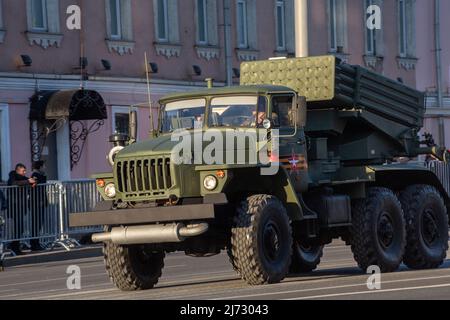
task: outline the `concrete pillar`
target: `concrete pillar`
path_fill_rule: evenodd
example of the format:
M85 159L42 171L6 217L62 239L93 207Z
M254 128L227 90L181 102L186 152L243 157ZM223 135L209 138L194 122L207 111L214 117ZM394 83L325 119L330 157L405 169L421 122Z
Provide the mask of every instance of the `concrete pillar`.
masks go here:
M295 33L296 53L296 57L306 57L309 55L308 32L308 0L295 0L295 4L294 8L295 14Z

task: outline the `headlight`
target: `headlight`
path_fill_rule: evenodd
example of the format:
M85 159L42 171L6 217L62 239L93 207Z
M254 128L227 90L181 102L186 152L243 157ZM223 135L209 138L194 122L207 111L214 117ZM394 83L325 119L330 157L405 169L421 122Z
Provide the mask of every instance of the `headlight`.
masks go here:
M111 183L106 186L104 191L107 197L112 198L114 198L116 196L116 192L115 185L112 183Z
M214 190L217 186L217 178L211 175L204 177L204 179L203 184L205 189L210 191Z

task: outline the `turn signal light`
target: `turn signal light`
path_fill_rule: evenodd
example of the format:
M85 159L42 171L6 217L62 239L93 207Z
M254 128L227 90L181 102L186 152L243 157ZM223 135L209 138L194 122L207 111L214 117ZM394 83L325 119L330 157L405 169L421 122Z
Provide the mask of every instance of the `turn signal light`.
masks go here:
M216 172L216 176L221 179L225 178L225 171L221 170L219 170Z
M96 181L96 185L100 188L104 188L105 186L105 180L103 179L97 179Z

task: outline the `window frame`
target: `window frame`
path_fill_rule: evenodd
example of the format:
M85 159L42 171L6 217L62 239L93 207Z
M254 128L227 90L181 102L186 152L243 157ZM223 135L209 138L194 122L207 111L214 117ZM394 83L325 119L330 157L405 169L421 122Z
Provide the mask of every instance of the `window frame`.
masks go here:
M158 42L169 42L169 25L168 21L169 19L168 4L168 0L157 0L157 6L156 4L157 9L157 13L156 14L157 18L157 22L156 27L157 25L157 30L156 34ZM161 1L163 5L163 12L164 18L163 16L164 22L163 20L164 28L164 38L160 37L160 24L161 20L160 13L160 5Z
M275 3L275 21L276 27L275 25L276 33L276 41L277 51L285 51L287 46L286 43L286 4L284 0L276 0ZM282 44L280 47L280 37L279 39L280 31L279 29L281 24L281 31L282 38L281 40ZM278 11L281 7L281 21L279 21L279 18Z
M236 3L236 22L237 42L238 48L247 48L249 47L248 26L248 21L247 14L248 10L247 5L248 5L246 0L237 0ZM240 17L239 13L240 13L239 9L240 5L242 5L243 15L242 13L243 21L240 21ZM242 27L242 34L244 42L240 42L240 31L241 33L240 27Z
M31 6L30 10L31 14L31 27L32 31L44 32L48 32L48 22L47 5L47 1L45 0L31 0ZM43 25L42 27L38 26L35 25L35 16L34 5L35 1L40 1L42 5L42 19Z

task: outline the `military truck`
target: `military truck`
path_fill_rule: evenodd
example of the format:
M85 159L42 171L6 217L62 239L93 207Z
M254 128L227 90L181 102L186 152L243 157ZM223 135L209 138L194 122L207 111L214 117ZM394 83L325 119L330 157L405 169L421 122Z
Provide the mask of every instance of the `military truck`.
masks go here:
M349 65L332 56L313 57L247 62L241 65L241 86L213 88L170 95L160 99L161 108L158 128L148 141L136 142L133 125L130 138L119 135L111 136L114 147L109 156L113 172L95 176L98 190L105 200L92 212L71 214L70 226L104 225L104 233L92 235L93 242L103 242L104 261L111 280L122 290L137 290L153 288L161 275L166 253L180 251L194 257L206 257L226 251L234 269L250 286L281 282L289 273L311 272L319 265L325 245L340 237L350 246L357 264L363 271L376 264L382 272L393 272L403 263L413 269L436 268L443 264L448 247L448 222L449 195L438 176L416 160L419 155L428 155L444 161L449 160L445 148L436 146L430 136L423 139L419 136L425 113L424 94L359 66ZM277 164L280 168L272 175L260 174L269 165L261 161L234 163L175 163L170 155L177 142L171 138L177 129L185 129L190 134L200 128L201 132L213 128L217 130L231 130L238 136L245 133L243 129L265 130L265 144L271 165ZM252 150L247 142L244 147L224 150L236 153ZM136 122L136 115L132 114L132 123ZM206 147L201 143L200 152Z

